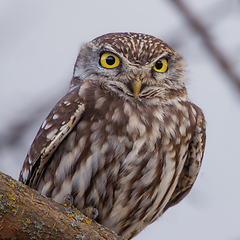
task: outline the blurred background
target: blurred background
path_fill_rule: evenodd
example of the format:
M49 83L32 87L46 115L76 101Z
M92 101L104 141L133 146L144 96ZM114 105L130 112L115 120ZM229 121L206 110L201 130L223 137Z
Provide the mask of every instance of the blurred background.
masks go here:
M189 195L178 205L170 209L157 221L148 227L134 239L189 240L215 239L222 240L240 240L240 209L239 205L240 193L240 64L240 0L234 0L167 0L123 0L119 1L103 0L82 1L74 0L65 1L55 0L50 1L30 0L0 0L0 171L4 172L17 179L27 151L41 124L54 105L64 96L68 89L72 74L72 70L81 45L100 35L110 32L129 31L150 34L160 38L182 54L187 64L187 72L189 80L187 85L190 99L203 109L207 122L207 144L202 168L196 183Z

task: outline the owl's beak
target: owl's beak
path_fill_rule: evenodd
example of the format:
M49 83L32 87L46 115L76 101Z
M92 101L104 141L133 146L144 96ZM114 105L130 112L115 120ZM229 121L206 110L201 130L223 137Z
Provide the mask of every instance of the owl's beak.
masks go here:
M141 87L142 83L141 85L140 77L138 76L137 75L135 80L131 82L132 90L133 88L134 97L136 98L138 95L140 91Z

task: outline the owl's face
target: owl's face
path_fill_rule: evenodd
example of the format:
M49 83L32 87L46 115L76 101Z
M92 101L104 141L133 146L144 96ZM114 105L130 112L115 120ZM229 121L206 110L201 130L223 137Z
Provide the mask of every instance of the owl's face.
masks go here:
M185 89L184 63L180 55L176 52L163 41L150 35L131 33L112 33L101 36L82 46L74 68L74 78L82 81L87 80L95 80L105 82L111 89L111 90L128 97L139 98L148 98L153 97L159 94L164 95L164 93L170 94L176 90Z

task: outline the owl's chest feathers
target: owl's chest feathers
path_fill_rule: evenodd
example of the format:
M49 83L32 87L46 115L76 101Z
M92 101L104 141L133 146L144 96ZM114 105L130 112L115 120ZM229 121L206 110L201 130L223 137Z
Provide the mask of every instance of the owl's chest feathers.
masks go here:
M86 141L89 139L89 149L92 154L99 159L105 159L106 162L117 161L126 166L131 166L140 164L143 166L153 159L157 159L161 164L165 164L163 160L166 155L169 158L182 158L185 151L187 151L182 149L181 144L183 143L188 145L192 135L192 124L189 119L189 111L186 103L178 100L174 100L164 103L156 102L153 104L146 104L146 102L135 99L124 99L116 95L100 89L94 89L96 90L85 94L86 107L84 115L77 127L77 134ZM173 148L177 151L175 153L171 152ZM104 166L104 163L99 164Z
M158 98L146 99L136 99L132 97L121 97L114 93L105 89L94 87L89 91L85 91L84 96L86 103L86 107L84 119L94 124L91 128L96 129L99 127L110 135L121 135L125 136L127 135L134 141L141 137L148 137L152 139L154 138L155 132L161 133L160 138L163 134L167 134L170 138L174 138L175 136L176 129L182 126L182 131L185 123L184 121L189 117L188 108L188 104L176 97L165 101L159 100ZM185 127L187 128L191 125L188 120Z
M155 214L160 214L172 195L187 157L187 153L193 134L195 123L193 113L187 102L178 99L169 101L162 104L157 104L147 105L142 102L135 99L125 101L121 98L106 92L100 91L95 92L85 96L86 106L84 116L75 128L76 132L76 139L78 142L78 151L87 152L76 155L85 157L80 160L80 168L74 174L78 183L79 194L76 198L80 209L84 206L93 205L97 207L102 206L103 202L108 202L108 209L104 209L101 217L106 220L105 224L111 227L111 215L120 220L124 217L126 213L135 215L144 214L146 220L152 219ZM132 210L136 203L140 206L144 205L148 206L152 206L151 211L144 213L146 209L142 208L141 213L138 208ZM93 184L90 188L86 183L86 178ZM108 186L108 192L104 191L106 186ZM139 194L143 194L139 202ZM90 195L85 197L87 191ZM84 201L80 201L85 196Z
M93 144L97 140L101 141L103 137L107 142L111 142L113 144L119 144L124 145L129 148L131 148L140 140L145 139L146 142L148 139L153 139L152 136L153 128L156 128L158 126L154 126L153 121L155 119L156 125L158 121L154 115L153 117L153 112L158 110L155 105L155 110L151 107L147 107L141 102L134 98L130 99L124 99L113 94L99 91L95 91L95 94L88 99L86 99L86 106L85 115L82 120L89 121L89 127Z
M120 97L100 89L90 92L82 92L85 104L85 110L83 116L55 153L53 159L51 169L56 168L55 182L61 182L64 176L73 175L72 182L72 189L73 193L77 191L76 201L79 209L83 208L83 206L93 204L97 205L104 202L108 202L110 209L114 201L118 201L122 204L127 201L131 204L135 205L134 199L138 194L139 189L146 188L145 198L150 202L158 204L168 191L170 179L175 179L173 186L177 180L176 176L182 169L186 156L187 149L192 137L193 125L190 121L190 112L185 102L173 101L166 102L165 104L146 104L135 99L125 101ZM53 197L60 202L63 194L61 192ZM55 163L59 163L59 159L61 159L61 164L57 166ZM106 193L105 189L108 185L109 191ZM56 193L53 191L52 196ZM87 192L92 194L86 195Z

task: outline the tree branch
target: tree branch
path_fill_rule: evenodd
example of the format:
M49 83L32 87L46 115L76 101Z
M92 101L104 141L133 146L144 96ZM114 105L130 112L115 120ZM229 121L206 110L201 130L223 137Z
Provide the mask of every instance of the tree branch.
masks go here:
M56 202L40 194L36 191L17 181L5 174L0 172L0 239L86 239L96 240L105 239L124 240L124 238L118 236L103 226L87 218L76 209Z
M190 25L202 38L205 44L205 45L209 51L214 57L221 68L226 74L238 90L239 92L240 90L240 76L237 75L234 70L231 66L229 62L219 49L215 46L211 39L210 35L207 30L202 24L191 12L186 5L182 0L173 0L171 1L175 4L185 17Z

